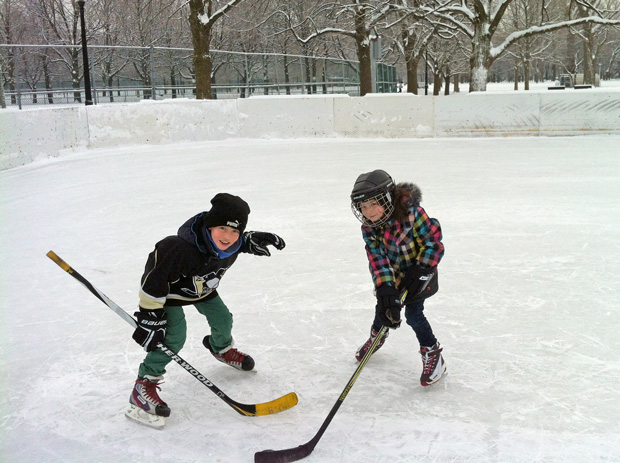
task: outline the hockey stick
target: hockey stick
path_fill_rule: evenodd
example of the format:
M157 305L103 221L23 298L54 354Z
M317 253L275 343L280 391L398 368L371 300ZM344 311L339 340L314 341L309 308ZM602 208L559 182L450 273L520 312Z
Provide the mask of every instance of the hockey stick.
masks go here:
M382 326L375 339L366 353L361 360L359 365L355 371L318 431L316 435L308 442L297 447L279 450L266 450L255 453L255 463L288 463L300 460L310 455L313 451L356 381L373 353L376 347L384 337L388 330L387 326ZM401 295L400 301L403 302L407 295L406 289Z
M293 392L276 399L269 402L257 404L242 404L230 398L216 386L187 362L162 343L158 343L158 347L167 355L195 378L207 387L222 400L240 414L246 416L259 416L277 413L293 407L298 403L297 395ZM100 291L93 286L88 280L81 275L57 255L52 251L48 251L47 256L69 274L77 280L83 285L93 294L134 328L138 325L135 319Z

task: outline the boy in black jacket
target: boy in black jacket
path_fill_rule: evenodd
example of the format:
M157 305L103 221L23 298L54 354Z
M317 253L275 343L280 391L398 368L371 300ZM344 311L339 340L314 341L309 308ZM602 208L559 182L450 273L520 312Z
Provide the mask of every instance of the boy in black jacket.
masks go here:
M233 317L216 291L222 277L242 252L263 256L269 256L268 244L279 250L284 248L285 242L276 234L252 231L244 232L250 211L248 204L239 197L225 193L219 193L211 200L212 208L193 217L182 225L175 236L169 236L158 242L148 258L142 278L139 299L139 311L135 313L138 323L132 338L148 352L139 369L138 376L130 398L130 407L126 414L130 418L148 425L159 427L163 426L163 417L170 416L170 408L159 397L157 392L167 364L172 360L156 346L161 341L177 354L182 348L186 339L186 323L183 306L192 304L206 318L212 332L203 339L203 344L217 360L241 370L250 371L254 366L254 360L248 355L234 348L232 334Z

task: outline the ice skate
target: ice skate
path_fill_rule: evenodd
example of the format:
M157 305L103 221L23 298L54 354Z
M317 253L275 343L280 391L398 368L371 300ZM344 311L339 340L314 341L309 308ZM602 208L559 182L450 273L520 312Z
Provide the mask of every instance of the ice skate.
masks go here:
M255 363L252 357L234 348L233 343L224 349L217 353L214 352L209 341L210 336L205 336L203 340L203 344L217 360L240 370L246 371L250 371L255 367Z
M370 335L369 339L361 346L360 346L355 355L358 362L361 361L364 356L370 348L370 347L376 338L379 333L372 328L371 327ZM378 344L373 352L374 353L381 348L389 334L388 330Z
M158 396L159 384L163 377L159 376L143 375L145 376L138 376L129 400L130 405L125 414L128 418L151 427L161 429L165 424L165 417L170 416L170 409L164 401Z
M421 347L420 352L422 356L423 370L420 380L421 386L428 386L437 382L446 371L446 366L441 353L443 349L440 346L438 341L433 347Z

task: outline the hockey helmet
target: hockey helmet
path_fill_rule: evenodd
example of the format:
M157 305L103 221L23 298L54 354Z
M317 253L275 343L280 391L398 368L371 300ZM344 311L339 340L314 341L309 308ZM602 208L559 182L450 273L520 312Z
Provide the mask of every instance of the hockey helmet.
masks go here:
M379 169L366 173L360 175L355 182L351 195L351 207L354 214L362 224L372 227L380 226L389 220L394 210L393 199L394 188L395 184L391 176L385 171ZM380 220L374 222L364 217L361 211L361 204L372 200L376 201L378 205L384 209L384 213Z

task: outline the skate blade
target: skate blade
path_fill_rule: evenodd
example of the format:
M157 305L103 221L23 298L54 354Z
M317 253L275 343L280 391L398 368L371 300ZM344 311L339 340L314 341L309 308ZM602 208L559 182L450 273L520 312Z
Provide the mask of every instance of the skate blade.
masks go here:
M165 418L160 416L154 415L146 412L139 407L132 404L131 403L129 409L125 412L125 416L130 419L143 425L156 429L162 429L165 425Z

